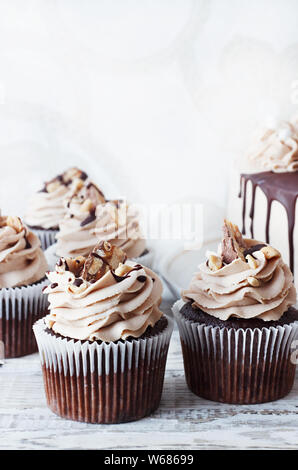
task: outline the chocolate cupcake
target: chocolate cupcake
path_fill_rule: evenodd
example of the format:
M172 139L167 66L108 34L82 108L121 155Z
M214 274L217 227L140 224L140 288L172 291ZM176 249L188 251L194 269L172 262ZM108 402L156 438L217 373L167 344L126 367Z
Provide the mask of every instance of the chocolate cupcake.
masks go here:
M40 353L47 404L53 412L67 419L95 423L117 423L136 420L148 415L158 408L161 398L168 348L173 326L171 320L161 313L159 307L162 291L161 281L151 270L131 261L126 261L126 256L122 250L105 242L100 242L87 258L81 256L77 258L61 258L57 264L54 272L47 274L51 284L44 291L49 296L50 313L45 319L39 320L33 327Z
M18 217L8 216L1 216L0 221L0 340L4 345L5 358L9 358L21 356L37 351L37 345L31 328L35 321L47 313L47 300L42 294L42 289L47 283L45 276L47 268L46 260L40 246L40 241L36 235L25 227Z
M243 239L237 227L225 220L223 240L218 254L210 253L207 262L199 266L199 272L195 274L188 289L182 292L182 299L174 305L173 310L179 329L183 354L186 379L189 387L198 396L214 401L239 404L254 404L276 400L288 394L292 388L295 375L295 365L291 360L291 345L298 335L298 312L293 306L296 301L296 292L291 271L283 261L279 252L269 245L250 239Z
M85 181L87 178L87 174L77 168L71 168L57 176L45 184L43 188L32 197L24 219L26 223L40 239L43 251L56 242L55 238L59 228L59 224L66 212L65 201L73 192L78 183Z
M67 211L59 226L59 232L56 237L58 243L47 252L50 265L54 266L60 256L66 257L87 256L99 240L106 241L120 248L126 253L127 257L141 263L146 266L151 267L153 263L153 252L146 247L146 241L141 231L138 214L134 211L133 206L122 200L112 200L106 201L101 191L94 184L90 184L81 188L77 192L72 195L67 204Z

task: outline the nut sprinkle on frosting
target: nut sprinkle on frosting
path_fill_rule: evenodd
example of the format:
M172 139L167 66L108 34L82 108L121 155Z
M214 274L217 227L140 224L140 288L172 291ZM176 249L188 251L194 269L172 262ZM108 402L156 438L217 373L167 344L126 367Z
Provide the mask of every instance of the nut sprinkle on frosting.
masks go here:
M149 269L126 259L126 255L123 250L105 241L100 241L87 257L80 256L75 258L61 258L58 262L54 272L47 272L50 283L43 292L49 295L50 314L45 317L46 325L56 333L66 337L82 340L100 340L106 342L110 342L131 337L139 337L144 333L148 326L154 326L163 314L159 309L162 292L162 283L156 274Z
M182 298L186 301L192 301L194 306L211 315L222 320L227 320L230 316L242 318L259 318L265 321L278 320L296 300L296 292L293 282L293 276L288 266L284 263L278 250L269 245L260 242L256 240L243 238L237 226L225 219L223 230L223 239L217 253L209 253L208 261L199 266L199 270L194 276L188 289L182 292Z

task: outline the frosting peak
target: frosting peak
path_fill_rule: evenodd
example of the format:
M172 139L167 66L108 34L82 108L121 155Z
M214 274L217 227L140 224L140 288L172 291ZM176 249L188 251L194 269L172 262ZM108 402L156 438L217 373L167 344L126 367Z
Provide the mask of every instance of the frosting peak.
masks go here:
M32 197L25 217L25 220L28 225L34 228L53 229L57 229L66 212L66 208L64 203L67 198L71 196L78 186L82 186L84 181L87 179L87 174L75 167L67 170L63 173L57 176L45 184L43 188Z
M271 171L279 173L284 172L293 172L298 171L298 130L297 123L290 121L283 121L275 128L267 128L261 131L254 146L248 156L251 163L259 169Z
M3 216L0 219L0 288L9 288L27 285L37 282L43 278L48 267L45 257L40 247L40 241L36 235L25 227L19 218L10 216L7 217Z
M154 326L162 314L158 307L161 300L162 284L159 278L149 269L131 261L126 261L126 255L122 250L105 242L100 242L87 258L81 256L77 258L62 258L58 261L55 271L47 274L51 284L43 291L49 294L50 313L46 318L46 325L57 333L70 338L84 340L98 340L109 342L125 339L131 336L139 337L144 333L148 326Z
M199 265L199 272L195 274L188 289L182 292L182 296L185 301L193 301L195 305L205 312L222 320L226 320L231 316L247 319L252 318L259 318L265 321L278 320L288 308L296 302L296 292L291 271L283 261L279 252L272 247L252 239L243 239L237 227L225 221L225 235L218 254L210 254L208 262Z

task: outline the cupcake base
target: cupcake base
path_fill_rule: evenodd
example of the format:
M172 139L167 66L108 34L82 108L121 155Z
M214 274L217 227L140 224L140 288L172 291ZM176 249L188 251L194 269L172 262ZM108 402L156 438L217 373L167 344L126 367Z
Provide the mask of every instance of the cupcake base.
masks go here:
M196 322L183 312L183 307L189 308L183 301L179 301L172 307L179 328L185 369L186 380L190 390L200 397L214 401L235 404L255 404L273 401L286 396L290 391L293 385L296 365L290 361L291 345L298 335L298 321L287 324L283 324L260 328L230 327L223 327Z
M11 358L24 356L38 351L37 345L32 328L34 323L48 313L47 307L48 303L46 297L42 293L42 288L49 283L46 279L38 283L28 286L4 289L0 289L0 303L1 307L0 314L0 340L4 345L5 358Z
M40 353L47 404L52 411L63 418L85 422L111 424L132 421L140 419L150 414L158 408L161 398L168 348L174 322L164 316L166 322L156 333L152 332L138 339L131 339L108 344L106 343L72 340L48 332L43 319L36 323L34 329Z

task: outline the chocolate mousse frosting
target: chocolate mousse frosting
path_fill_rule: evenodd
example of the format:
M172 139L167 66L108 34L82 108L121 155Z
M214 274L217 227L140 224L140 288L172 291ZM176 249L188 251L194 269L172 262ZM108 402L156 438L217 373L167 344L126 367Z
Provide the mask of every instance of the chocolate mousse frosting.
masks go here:
M48 268L45 257L40 247L40 242L38 237L24 225L18 217L10 216L0 216L0 288L9 288L29 285L41 280L45 275L45 273Z
M45 319L48 328L65 337L82 340L111 342L130 337L138 338L145 332L148 326L154 326L163 314L159 309L162 292L162 284L157 275L147 268L126 259L126 255L121 249L106 242L99 242L87 258L82 256L75 258L61 258L58 262L54 271L47 274L51 284L43 291L48 295L50 306L50 313Z
M271 246L252 239L244 239L236 226L225 220L224 229L224 237L218 254L210 254L207 262L200 265L199 270L194 276L188 289L182 292L182 298L186 301L192 301L194 306L211 315L221 320L228 320L231 316L245 319L256 318L266 321L274 321L279 320L289 307L296 303L296 292L291 271L283 261L279 252Z
M66 212L66 208L64 203L67 198L71 196L78 183L87 180L87 174L81 170L74 167L57 176L49 182L45 183L44 187L31 198L29 206L24 219L25 219L26 224L33 228L40 229L57 229Z

